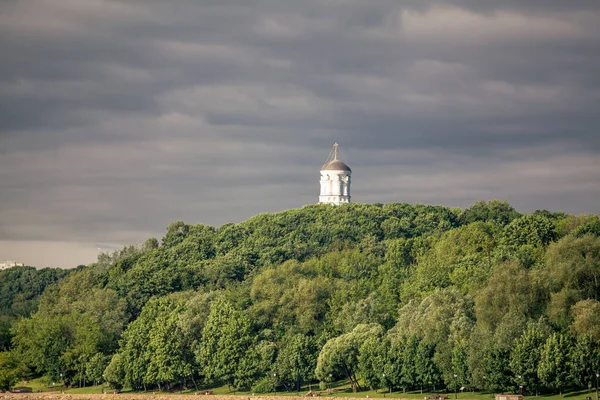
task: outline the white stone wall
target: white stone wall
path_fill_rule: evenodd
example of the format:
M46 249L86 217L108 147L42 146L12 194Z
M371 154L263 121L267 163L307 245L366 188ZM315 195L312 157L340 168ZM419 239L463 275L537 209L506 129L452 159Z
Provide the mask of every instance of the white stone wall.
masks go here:
M351 180L351 171L335 170L321 170L320 190L319 203L333 204L338 205L351 202L350 190Z

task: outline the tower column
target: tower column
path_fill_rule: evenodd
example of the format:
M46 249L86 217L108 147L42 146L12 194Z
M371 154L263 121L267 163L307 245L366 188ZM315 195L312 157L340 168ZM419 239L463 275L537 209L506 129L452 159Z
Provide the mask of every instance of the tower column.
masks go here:
M320 192L319 203L323 203L339 205L350 202L350 193L351 171L350 167L338 159L338 144L335 143L326 162L321 169Z

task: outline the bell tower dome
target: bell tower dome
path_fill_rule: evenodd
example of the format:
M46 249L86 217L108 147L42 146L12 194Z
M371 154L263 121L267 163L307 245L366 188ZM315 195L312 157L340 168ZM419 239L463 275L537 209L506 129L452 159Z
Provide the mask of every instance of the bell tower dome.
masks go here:
M319 203L328 204L340 205L351 201L350 191L351 177L352 172L349 166L338 159L338 144L335 143L326 162L322 167L320 173L320 190Z

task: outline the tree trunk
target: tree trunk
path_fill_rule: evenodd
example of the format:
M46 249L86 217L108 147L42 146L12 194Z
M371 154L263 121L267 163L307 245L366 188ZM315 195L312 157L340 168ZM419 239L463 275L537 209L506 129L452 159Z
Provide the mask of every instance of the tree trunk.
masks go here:
M353 374L353 378L355 382L358 389L358 391L362 391L362 389L359 383L358 382L358 378L357 380L356 375Z
M355 394L357 391L356 384L353 379L353 377L349 370L345 367L344 366L344 370L348 380L349 380L350 383L353 391Z

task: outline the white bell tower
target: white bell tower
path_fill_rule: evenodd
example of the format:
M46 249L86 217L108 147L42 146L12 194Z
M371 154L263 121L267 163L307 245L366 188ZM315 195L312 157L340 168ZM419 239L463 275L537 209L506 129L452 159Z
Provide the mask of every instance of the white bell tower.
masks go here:
M351 171L350 167L338 159L338 145L336 142L326 162L321 169L320 190L319 203L339 205L351 202L350 190L351 180Z

